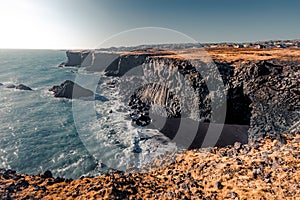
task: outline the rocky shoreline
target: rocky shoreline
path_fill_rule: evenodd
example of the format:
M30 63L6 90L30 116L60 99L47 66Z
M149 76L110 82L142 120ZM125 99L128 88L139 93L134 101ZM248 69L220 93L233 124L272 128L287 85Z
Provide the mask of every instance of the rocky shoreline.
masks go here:
M163 69L169 68L181 75L189 82L198 96L199 100L193 105L189 104L184 107L191 110L198 109L200 114L199 119L205 122L213 122L223 121L217 118L212 120L212 113L210 92L205 82L205 78L200 75L192 64L193 60L185 59L195 57L210 56L217 68L223 80L224 85L224 89L216 89L215 93L227 93L227 106L225 124L230 124L249 125L249 139L254 140L264 135L275 135L290 129L294 124L300 120L300 100L299 96L300 92L299 85L300 67L300 48L275 48L271 47L266 49L223 47L222 45L215 48L211 48L205 49L209 55L203 54L203 50L195 49L191 49L176 51L156 49L136 50L115 53L100 51L90 51L90 55L85 51L67 52L68 59L67 66L76 61L76 67L85 67L87 71L104 71L107 76L114 77L121 77L125 76L127 72L141 66L145 74L151 74L148 76L161 76ZM129 104L132 109L132 113L131 117L140 125L148 125L151 120L148 115L148 111L152 104L160 104L165 106L168 117L173 118L179 118L182 114L182 109L179 105L179 101L176 96L170 90L159 84L148 85L138 89L131 97ZM180 87L181 82L175 83L175 87ZM213 79L215 72L211 70L211 75ZM165 77L172 76L166 72Z
M104 199L262 199L295 199L300 198L300 127L300 90L299 86L300 68L300 49L249 49L228 47L224 48L207 49L222 77L227 95L227 109L226 124L249 126L247 142L230 141L231 146L206 148L182 151L170 156L167 155L154 161L152 166L145 166L144 172L128 172L112 171L97 177L83 177L77 180L54 177L50 171L37 175L18 174L12 170L0 170L0 199ZM160 67L168 66L184 75L201 97L199 106L204 122L210 122L211 116L210 100L207 89L201 78L189 63L175 54L165 51L156 52L150 49L145 52L131 52L119 55L101 52L97 55L106 61L106 76L120 77L133 68L146 63L150 66L149 70L159 71ZM141 125L146 122L146 124L151 122L147 113L152 100L156 103L166 104L169 110L170 120L176 120L182 114L176 103L176 98L165 88L154 84L140 89L131 99L132 118ZM71 53L67 53L69 61L60 66L69 66L84 67L83 60L88 57L89 70L97 72L99 65L89 58L87 51L78 51ZM61 92L65 95L59 96L72 98L72 93L67 88L79 87L85 97L95 95L72 82L67 82L53 88L55 94ZM194 54L196 50L192 48L191 52L180 52L188 54ZM143 100L151 98L148 103ZM93 54L92 58L98 57Z
M178 199L297 199L300 195L300 187L299 183L300 179L300 137L299 130L293 133L279 135L275 137L267 136L261 140L247 144L235 143L233 146L224 148L206 148L180 152L173 156L169 159L159 160L155 163L156 167L150 168L148 172L130 173L126 173L114 171L97 177L82 177L77 180L65 179L58 177L54 178L49 171L35 176L23 174L21 175L12 170L0 170L0 199L7 199L99 199Z

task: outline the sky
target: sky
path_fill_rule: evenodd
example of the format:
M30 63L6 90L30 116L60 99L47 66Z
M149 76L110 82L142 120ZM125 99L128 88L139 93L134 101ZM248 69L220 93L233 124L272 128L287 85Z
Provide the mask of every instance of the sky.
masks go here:
M120 40L119 45L130 45L133 35L138 42L144 42L154 37L157 43L165 43L172 42L176 34L188 37L187 42L196 41L201 43L222 42L240 42L284 39L300 39L300 0L294 0L222 0L97 0L0 0L0 48L50 49L71 49L94 48L99 47L105 41L110 40L106 45L115 45L111 40ZM146 28L144 32L127 31L134 29L141 30L142 27L161 27L154 31ZM132 38L128 38L130 34Z

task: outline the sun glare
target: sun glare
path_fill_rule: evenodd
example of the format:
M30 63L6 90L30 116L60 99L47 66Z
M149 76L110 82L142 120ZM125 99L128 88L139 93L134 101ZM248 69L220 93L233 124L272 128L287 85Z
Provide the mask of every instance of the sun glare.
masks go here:
M41 11L38 6L31 1L12 0L8 1L0 0L0 22L1 26L0 39L0 48L52 48L55 34L51 34L51 29L41 16ZM46 39L47 35L49 37Z

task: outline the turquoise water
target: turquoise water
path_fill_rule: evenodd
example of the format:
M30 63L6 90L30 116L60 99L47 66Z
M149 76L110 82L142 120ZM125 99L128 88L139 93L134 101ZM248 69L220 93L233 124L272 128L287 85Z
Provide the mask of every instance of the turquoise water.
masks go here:
M96 166L96 162L89 154L82 143L74 126L71 109L72 105L71 101L64 99L55 99L48 90L54 85L60 84L67 79L74 80L75 76L74 73L70 73L70 69L58 68L57 66L66 59L65 52L61 51L31 50L0 50L0 83L7 84L24 84L32 88L35 91L23 91L5 88L4 86L0 87L0 168L13 168L21 173L37 174L47 169L51 169L55 175L76 178L93 170Z
M62 62L66 60L65 51L37 50L0 50L0 82L5 85L0 87L0 168L8 168L15 169L18 173L37 174L50 169L55 176L63 176L67 178L78 178L83 175L97 175L109 168L123 170L139 168L148 163L155 157L166 152L172 152L176 150L176 144L161 142L167 139L156 130L142 128L133 126L129 117L128 106L121 102L118 88L110 88L105 84L113 79L99 74L99 84L96 92L110 100L103 102L99 101L91 102L80 100L71 100L54 98L52 93L48 91L53 85L58 85L68 79L74 81L78 75L77 69L56 67ZM72 104L77 103L83 107L78 113L85 115L85 105L93 103L97 118L91 120L79 127L75 127ZM7 84L23 84L31 87L34 91L24 91L6 88ZM140 138L150 138L145 140Z

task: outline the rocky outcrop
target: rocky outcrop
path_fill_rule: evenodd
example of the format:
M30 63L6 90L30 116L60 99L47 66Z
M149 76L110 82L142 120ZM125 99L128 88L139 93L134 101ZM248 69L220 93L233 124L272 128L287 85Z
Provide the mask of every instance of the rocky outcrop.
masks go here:
M67 59L67 61L60 64L59 67L80 67L83 62L85 59L90 53L91 52L87 50L85 51L66 51Z
M13 84L8 84L4 87L8 88L12 89L10 88L15 88L17 87Z
M299 79L300 73L298 62L271 60L255 61L227 63L214 61L222 77L225 87L227 95L227 110L225 124L232 124L249 125L249 139L254 140L266 135L272 135L284 133L291 127L300 120L300 92L299 87L300 83ZM200 118L207 122L211 120L211 112L209 91L201 76L189 62L175 59L157 58L148 58L142 67L151 77L161 73L162 69L167 70L166 66L178 72L185 77L186 81L189 81L193 88L199 95L199 100L196 108L193 104L187 105L192 109L200 109ZM137 89L129 104L133 110L132 117L139 124L148 125L149 121L148 114L148 107L157 103L165 106L168 116L172 118L180 117L182 110L178 103L169 103L176 99L176 95L171 96L169 90L156 84ZM145 121L141 123L138 117L142 117Z
M105 71L107 75L112 76L121 76L133 68L143 64L146 58L150 56L156 56L169 55L173 53L163 51L155 52L157 51L151 52L152 48L142 52L136 53L114 53L106 51L100 51L96 50L92 51L87 50L77 51L72 50L66 51L67 61L60 64L60 67L70 66L77 67L86 67L86 71L95 71L93 72Z
M14 89L22 90L29 91L33 90L29 87L23 84L20 84L16 86L16 85L9 83L11 84L7 84L5 85L0 83L0 86L4 86L7 87L5 88Z
M21 84L20 83L17 87L16 85L16 89L23 90L31 91L32 89L29 87L25 85Z
M299 79L300 75L300 67L299 63L283 62L276 60L271 60L267 61L263 61L254 63L252 62L241 64L236 70L233 82L234 85L239 85L243 84L243 89L245 93L251 100L250 106L252 110L251 115L250 127L249 131L251 139L255 139L258 137L266 135L274 135L282 133L289 130L292 126L300 120L300 91L299 87L300 83Z
M105 70L105 74L108 76L122 76L129 71L134 68L143 64L148 56L149 55L122 55L120 56L108 66Z
M258 138L262 135L277 134L287 131L299 120L300 105L299 94L299 69L300 63L297 61L285 61L278 59L273 60L251 61L233 61L229 62L214 60L218 71L221 75L227 96L227 107L225 123L229 124L250 125L249 132L251 140ZM104 71L107 76L111 76L124 77L130 71L138 67L142 68L143 74L150 80L149 84L137 89L129 100L130 105L132 110L131 115L132 119L139 125L147 125L152 122L149 113L149 108L155 104L163 105L169 118L176 118L181 116L185 116L185 112L191 113L195 110L200 110L198 120L206 122L219 122L219 119L212 119L211 110L211 95L203 77L189 61L183 59L164 57L145 51L145 53L116 54L104 52L92 52L85 57L86 53L68 53L69 60L74 60L69 63L80 64L90 71ZM188 101L178 98L173 89L159 84L159 80L164 79L163 82L170 85L171 81L175 82L172 86L175 88L181 88L180 76L184 78L192 87L193 91L196 95L192 96L190 92L183 92L183 95L195 101ZM121 93L126 94L128 87L121 88ZM216 71L211 71L212 79ZM171 75L174 72L178 74L175 77ZM214 94L218 94L219 89L217 88ZM84 56L87 61L82 63Z
M86 70L89 71L100 72L104 71L107 76L122 76L127 72L132 69L138 66L143 64L148 55L147 54L137 55L124 55L111 53L97 52L91 52L91 54L83 61L82 66L86 66Z
M115 53L94 52L93 52L91 52L87 57L82 64L84 66L86 66L86 70L89 71L97 72L101 72L109 66L113 66L118 65L120 55Z
M133 121L139 126L146 126L151 123L151 119L149 115L151 105L157 104L165 106L167 115L170 118L178 118L181 116L181 112L179 102L177 98L169 89L164 86L157 84L148 84L138 89L135 94L132 95L130 99L129 106L131 107L132 111L130 115Z
M143 66L144 74L147 74L145 78L157 83L144 86L136 90L131 99L130 104L140 104L140 100L142 103L159 104L165 107L168 117L175 118L179 117L183 114L184 118L190 115L192 112L199 111L199 120L208 122L211 121L211 102L209 90L202 76L189 61L175 59L157 58L148 58ZM245 93L240 85L232 85L231 83L234 73L234 68L227 64L221 63L217 63L217 67L221 75L226 86L227 100L227 116L224 123L234 124L249 125L250 121L250 114L251 110L249 107L251 101ZM181 96L185 96L187 99L179 99L177 94L171 89L159 84L160 82L166 84L172 85L173 88L180 90L185 81L192 87L191 91L182 91ZM133 113L140 114L139 110L135 109L135 105ZM219 118L216 118L214 122L218 122ZM211 72L212 76L217 73ZM190 95L195 92L194 96Z
M70 80L66 80L65 82L58 86L54 86L48 91L52 91L53 92L55 97L62 98L74 99L85 98L94 98L94 94L92 91L82 87L76 83Z

